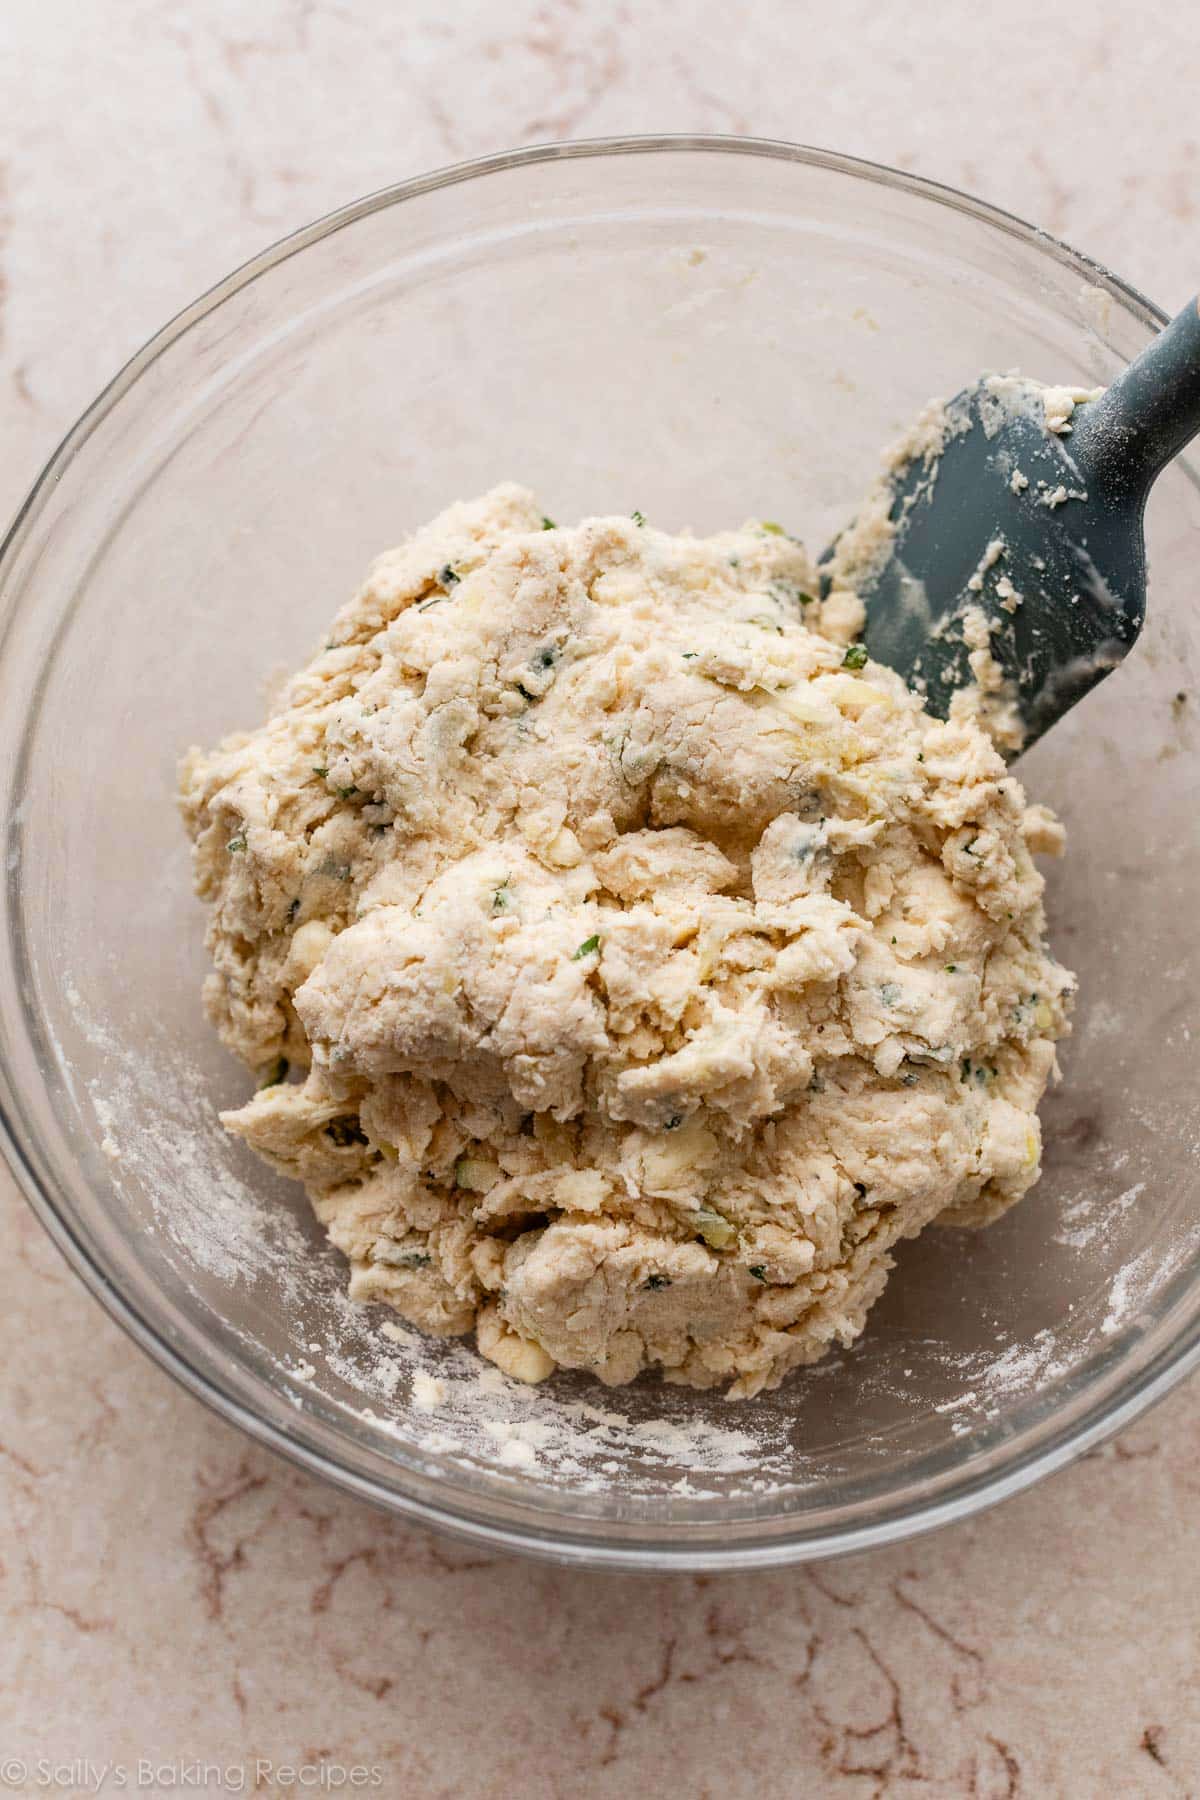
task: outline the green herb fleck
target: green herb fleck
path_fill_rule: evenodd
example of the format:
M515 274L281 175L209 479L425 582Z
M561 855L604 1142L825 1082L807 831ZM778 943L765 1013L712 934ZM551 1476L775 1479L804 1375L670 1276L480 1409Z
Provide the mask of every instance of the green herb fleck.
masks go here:
M773 535L783 536L787 535L782 525L774 521L764 520L760 522L763 532Z
M969 856L978 857L978 853L974 847L978 842L978 837L973 837L964 847L964 853Z
M571 960L579 960L599 950L601 940L598 934L593 934L581 943L572 956Z
M543 531L556 529L556 522L547 515L543 515L541 523Z
M509 892L509 886L511 877L506 877L492 894L492 913L502 913L508 910L511 903L511 896Z
M916 761L920 763L924 763L925 759L923 751L917 753Z
M682 660L692 660L696 658L699 653L695 652L686 652L682 653Z
M344 787L336 787L335 791L339 798L346 800L357 794L359 790L356 785L351 785Z
M673 1131L679 1128L683 1122L683 1115L678 1113L673 1114L665 1121L663 1129L667 1131Z
M349 1147L353 1145L366 1145L369 1139L362 1130L357 1117L349 1116L332 1120L325 1128L325 1135L338 1147Z
M659 1290L669 1287L671 1283L670 1278L664 1275L655 1273L649 1276L643 1284L644 1288L650 1290Z
M323 779L327 778L329 772L328 767L324 766L312 765L312 771L318 778Z
M289 925L294 921L299 911L301 903L300 898L298 897L292 900L287 908L286 921Z
M245 833L241 832L237 834L228 841L226 847L227 851L231 853L244 852L247 848L247 839Z
M781 578L777 578L770 583L769 592L776 601L791 606L798 606L802 609L813 602L814 596L802 589L797 583Z
M643 527L647 524L645 517L640 510L634 509L630 516L637 527Z
M748 1272L753 1278L761 1282L765 1283L767 1278L765 1265L750 1265Z
M278 1085L285 1080L289 1071L289 1061L281 1055L266 1071L263 1078L258 1084L259 1091Z
M958 972L958 965L950 964L945 966L945 972L954 974Z
M856 671L861 670L868 660L868 652L864 643L854 643L847 647L843 659L843 667Z
M398 1252L392 1244L376 1244L371 1252L371 1262L380 1262L391 1269L427 1269L434 1259L426 1249L402 1249Z
M443 587L449 589L460 582L461 578L451 564L445 564L438 572L437 579Z

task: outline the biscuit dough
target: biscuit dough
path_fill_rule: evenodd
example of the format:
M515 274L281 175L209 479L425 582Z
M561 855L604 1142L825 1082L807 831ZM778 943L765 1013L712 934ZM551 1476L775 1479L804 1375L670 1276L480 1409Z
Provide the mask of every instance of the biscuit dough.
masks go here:
M817 573L801 545L768 522L705 539L664 534L634 515L554 529L526 490L508 484L450 509L382 559L261 728L186 759L181 792L200 894L210 905L207 1008L226 1044L258 1074L259 1091L224 1122L275 1167L300 1180L349 1267L351 1296L389 1305L426 1332L476 1335L480 1351L513 1376L535 1381L562 1364L619 1385L651 1366L671 1380L747 1397L857 1335L892 1266L891 1247L930 1224L981 1225L1019 1199L1039 1176L1038 1102L1054 1068L1074 979L1047 954L1036 852L1060 847L1058 822L1026 797L972 717L939 721L856 641L863 608L847 589L819 600Z

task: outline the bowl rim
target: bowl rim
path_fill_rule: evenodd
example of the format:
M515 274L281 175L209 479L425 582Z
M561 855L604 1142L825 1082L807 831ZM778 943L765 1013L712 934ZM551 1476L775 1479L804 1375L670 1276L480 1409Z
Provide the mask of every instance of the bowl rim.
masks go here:
M575 1567L646 1572L731 1570L768 1567L847 1554L911 1538L982 1511L1073 1461L1139 1416L1200 1364L1200 1323L1194 1324L1132 1375L1126 1392L1102 1398L1003 1466L960 1478L935 1499L898 1506L868 1524L800 1529L761 1541L728 1543L687 1536L673 1543L668 1531L644 1528L640 1537L608 1543L587 1527L561 1535L548 1515L538 1524L492 1522L450 1497L433 1502L362 1474L348 1463L283 1429L191 1362L143 1307L117 1286L100 1256L59 1210L55 1194L42 1181L21 1128L0 1100L0 1149L34 1213L78 1277L116 1323L167 1373L224 1419L302 1468L385 1510L478 1544ZM1127 312L1152 329L1166 325L1168 315L1106 266L1012 213L941 182L862 158L778 139L722 134L667 133L622 135L541 143L467 159L372 191L279 239L245 261L173 316L127 360L57 444L0 541L0 587L56 485L89 438L149 367L179 339L231 297L285 261L364 217L446 187L540 163L660 154L744 155L800 164L915 195L1012 237L1109 293Z

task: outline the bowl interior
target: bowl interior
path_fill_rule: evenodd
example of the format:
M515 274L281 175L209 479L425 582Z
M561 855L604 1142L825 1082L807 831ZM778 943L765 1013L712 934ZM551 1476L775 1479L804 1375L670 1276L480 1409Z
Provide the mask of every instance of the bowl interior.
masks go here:
M530 1392L484 1370L467 1345L429 1343L344 1300L341 1260L322 1245L301 1193L267 1176L215 1121L248 1087L201 1017L202 925L172 794L179 754L260 717L272 678L305 656L372 556L451 500L511 477L532 485L555 518L638 508L666 528L718 529L753 514L786 520L815 550L853 507L885 446L925 400L994 367L1065 381L1104 382L1154 329L1150 313L1056 247L931 193L829 161L711 145L530 158L385 197L287 245L159 340L75 441L10 547L2 572L7 637L0 676L8 833L2 1031L5 1111L27 1169L101 1283L229 1409L366 1491L567 1554L624 1559L799 1554L902 1528L991 1490L1125 1402L1195 1334L1200 1089L1189 1022L1197 978L1200 625L1193 594L1200 492L1182 464L1158 484L1148 519L1152 590L1146 634L1127 664L1029 756L1020 774L1068 823L1068 856L1049 872L1052 943L1081 981L1062 1085L1045 1104L1046 1175L1027 1201L985 1234L930 1231L908 1247L862 1341L770 1395L740 1405L647 1382L616 1394L569 1376Z

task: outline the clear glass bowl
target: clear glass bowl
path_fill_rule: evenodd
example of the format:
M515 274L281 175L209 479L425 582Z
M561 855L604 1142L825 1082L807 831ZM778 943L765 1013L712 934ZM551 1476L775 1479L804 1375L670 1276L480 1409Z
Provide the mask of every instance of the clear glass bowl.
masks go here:
M786 519L818 548L860 495L884 446L925 400L991 368L1102 383L1159 327L1160 313L1113 277L1043 234L957 193L846 158L757 141L645 139L515 153L401 185L332 216L262 255L180 316L131 362L73 430L36 487L3 548L0 767L7 835L0 989L0 1102L12 1165L54 1238L115 1317L188 1387L263 1441L389 1508L497 1544L597 1566L702 1568L782 1562L896 1540L1014 1492L1135 1415L1197 1361L1200 1309L1197 1207L1200 1088L1189 1025L1199 978L1200 609L1196 604L1200 491L1185 462L1159 482L1149 516L1150 624L1134 655L1026 760L1025 783L1066 817L1071 848L1049 879L1053 941L1082 982L1063 1083L1046 1105L1047 1172L1030 1199L982 1235L932 1230L907 1248L860 1344L749 1404L647 1383L616 1393L565 1375L535 1392L484 1377L471 1349L386 1333L386 1313L349 1307L339 1258L322 1245L302 1195L267 1175L214 1121L248 1086L201 1017L202 924L172 796L179 753L259 717L271 675L305 656L371 556L449 501L511 476L532 484L554 517L638 507L664 526L716 529L755 514Z

